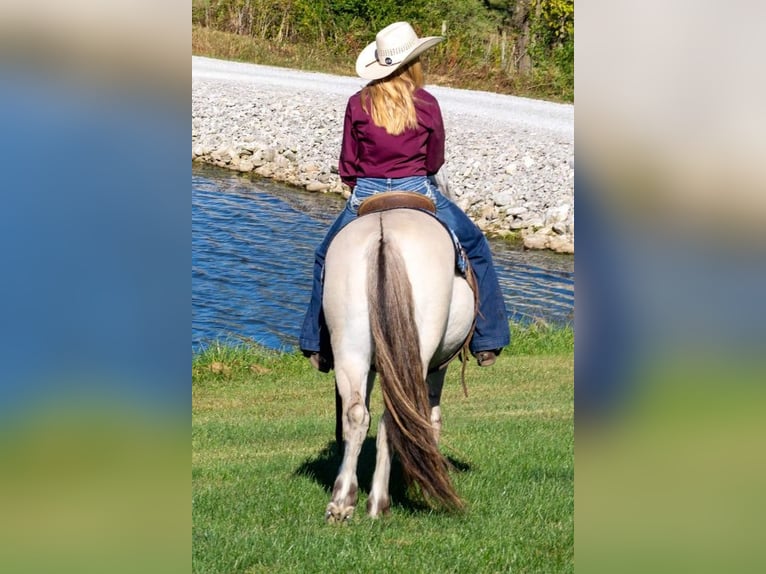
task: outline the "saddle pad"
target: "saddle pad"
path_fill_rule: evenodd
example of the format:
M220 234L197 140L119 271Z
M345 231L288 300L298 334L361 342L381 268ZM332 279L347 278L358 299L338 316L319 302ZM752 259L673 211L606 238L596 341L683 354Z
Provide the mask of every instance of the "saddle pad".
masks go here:
M389 191L376 194L363 200L358 210L358 215L361 216L371 213L397 208L409 208L425 210L432 213L436 213L435 203L427 197L419 193L403 191Z

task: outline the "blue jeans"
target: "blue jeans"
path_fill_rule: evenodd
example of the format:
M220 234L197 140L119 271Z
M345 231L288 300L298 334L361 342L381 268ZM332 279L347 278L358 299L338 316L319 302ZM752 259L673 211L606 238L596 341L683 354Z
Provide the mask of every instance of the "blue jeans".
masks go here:
M509 325L503 296L493 264L488 242L482 232L458 206L442 195L432 178L423 176L401 178L359 178L356 186L344 209L330 228L326 236L315 252L312 293L299 340L301 351L318 352L329 355L329 335L322 316L321 304L322 298L322 277L326 254L331 241L340 230L357 216L357 210L364 199L378 193L395 190L406 190L424 194L435 202L437 211L436 217L454 231L465 251L477 280L479 295L479 312L474 333L469 346L472 353L502 348L510 343Z

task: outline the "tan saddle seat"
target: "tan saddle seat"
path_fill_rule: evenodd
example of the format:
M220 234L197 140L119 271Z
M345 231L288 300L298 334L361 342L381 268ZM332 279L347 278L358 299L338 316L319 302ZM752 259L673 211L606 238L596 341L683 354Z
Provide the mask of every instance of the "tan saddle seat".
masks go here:
M419 193L404 191L388 191L376 194L363 200L358 210L358 216L362 216L371 213L397 208L408 208L425 210L436 214L436 208L433 200Z

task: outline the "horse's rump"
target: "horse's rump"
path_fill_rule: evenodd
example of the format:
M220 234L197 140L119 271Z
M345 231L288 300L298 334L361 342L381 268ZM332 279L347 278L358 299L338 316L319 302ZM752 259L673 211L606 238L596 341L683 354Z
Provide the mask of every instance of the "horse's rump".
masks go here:
M331 335L334 356L346 350L362 355L369 348L370 365L375 360L370 335L349 342L349 330L333 329L331 323L355 326L353 332L360 334L368 330L369 298L360 296L367 293L369 258L376 255L381 239L401 254L413 296L413 311L416 318L422 354L431 367L439 366L459 349L468 334L464 324L471 324L474 316L473 294L467 283L455 271L455 247L450 235L439 221L430 215L411 209L394 209L357 218L341 230L331 244L326 257L323 305L325 316Z

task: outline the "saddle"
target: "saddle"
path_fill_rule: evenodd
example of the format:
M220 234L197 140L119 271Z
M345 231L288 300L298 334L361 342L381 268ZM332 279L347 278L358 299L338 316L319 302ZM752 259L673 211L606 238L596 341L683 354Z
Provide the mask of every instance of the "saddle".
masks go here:
M427 197L419 193L404 191L390 191L388 192L378 193L363 200L358 210L358 216L362 216L371 213L398 208L407 208L424 210L436 214L436 208L434 202Z

